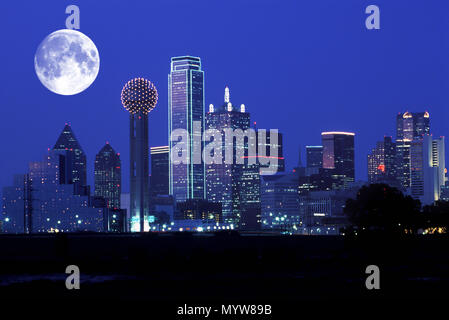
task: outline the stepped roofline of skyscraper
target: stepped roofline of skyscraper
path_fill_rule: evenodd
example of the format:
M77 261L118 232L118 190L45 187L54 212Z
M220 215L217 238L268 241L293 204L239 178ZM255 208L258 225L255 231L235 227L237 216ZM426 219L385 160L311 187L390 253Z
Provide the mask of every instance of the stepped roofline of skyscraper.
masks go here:
M322 132L321 135L344 135L355 136L355 133L349 132L343 132L335 131L331 131L329 132Z
M184 56L180 56L172 57L171 59L172 61L185 60L192 60L196 61L201 62L201 58L199 57L197 57L189 55L182 55Z
M187 55L186 56L182 56L174 57L171 58L171 71L185 70L187 68L198 70L201 70L201 61L200 57L196 57Z

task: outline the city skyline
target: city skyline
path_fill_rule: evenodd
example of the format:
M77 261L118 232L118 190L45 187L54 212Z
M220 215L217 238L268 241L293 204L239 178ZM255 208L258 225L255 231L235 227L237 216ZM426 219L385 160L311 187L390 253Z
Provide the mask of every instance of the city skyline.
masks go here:
M48 150L52 149L58 151L71 150L74 154L73 159L67 160L73 162L76 168L81 167L80 173L78 169L74 171L74 179L68 176L67 178L76 185L82 186L95 186L95 163L98 161L94 159L99 155L93 151L94 157L93 162L86 161L87 155L88 154L79 143L72 130L72 126L69 121L64 124L64 127L55 145L51 148L47 148ZM299 154L298 153L293 156L282 158L282 169L284 162L288 162L288 171L293 173L296 167L297 169L298 160L298 156L300 157L301 161L305 168L309 168L317 167L316 164L309 166L307 162L315 158L307 152L319 149L323 157L323 145L309 145L305 143L299 146ZM374 180L370 180L370 161L368 158L373 151L378 149L380 141L375 141L372 145L367 147L365 155L364 167L367 168L366 173L367 174L366 178L359 179L355 178L354 182L365 182L376 181ZM330 131L321 132L321 136L326 135L339 135L356 137L358 133L352 132ZM148 150L150 155L148 158L148 166L151 168L151 149L166 148L159 146L150 144ZM429 130L419 135L429 134L437 140L444 140L445 136L439 136L431 134ZM396 145L395 141L402 141L398 139L396 140L394 135L384 135L384 139L389 138ZM109 141L106 139L101 150L110 145ZM27 162L27 166L31 163L37 159L29 159ZM406 111L403 113L400 112L396 115L402 115L412 112ZM121 193L129 193L130 189L124 189ZM409 142L411 142L416 139L417 135L413 136ZM420 114L427 114L430 118L428 111L425 111ZM16 172L11 175L11 177L17 174L21 174L20 172ZM322 161L323 168L325 168L325 162ZM151 178L151 169L149 171L149 178ZM395 129L397 135L398 130L397 125ZM357 156L358 152L354 150L354 154ZM86 171L91 166L93 170ZM356 178L357 176L357 170L354 170ZM8 182L5 186L8 186L12 183ZM279 136L282 140L282 135L280 132ZM124 181L123 173L122 171L122 178ZM152 194L151 190L147 193ZM167 145L167 153L169 149ZM117 155L121 155L119 151ZM151 185L150 181L147 185ZM256 121L252 123L255 125ZM22 171L25 172L26 168Z
M449 1L378 0L372 2L323 0L314 1L230 0L225 2L205 0L99 1L83 0L67 3L46 0L26 3L0 0L2 40L0 83L0 299L9 310L14 302L28 307L28 300L50 311L67 300L74 307L95 305L104 310L135 309L157 318L294 318L311 308L319 319L361 303L385 314L381 304L396 305L401 313L412 310L400 302L418 301L417 309L428 310L427 301L445 301L449 284L447 251L449 236L449 153L445 136L449 136L449 30Z
M226 165L205 164L206 197L171 201L169 196L175 195L169 190L169 146L148 147L148 138L135 140L144 142L140 145L131 146L130 151L137 150L143 154L152 150L151 166L160 173L151 184L156 190L150 188L150 175L134 172L131 182L137 178L142 179L136 186L146 191L130 192L130 206L120 207L121 189L121 166L120 155L107 142L96 156L94 193L86 183L86 156L70 125L66 123L53 148L48 150L43 162L30 162L28 172L14 175L12 185L3 189L3 227L6 232L17 232L24 228L25 232L96 231L115 232L144 230L149 231L169 231L173 229L165 226L169 222L181 231L185 228L210 228L210 220L196 221L194 217L216 216L217 225L223 222L225 227L237 228L241 230L272 230L311 234L318 233L335 234L345 223L343 208L346 200L354 197L361 184L354 181L354 141L355 133L331 131L321 133L322 146L306 146L306 166L301 166L301 160L293 171L284 172L282 164L275 175L264 175L258 171L264 165L256 160L254 164ZM367 157L367 165L370 176L368 183L385 183L398 188L427 205L447 197L444 137L434 139L431 135L430 116L428 112L406 113L397 115L397 138L394 143L390 137L384 137L383 142L378 142ZM230 100L230 89L225 87L225 103L220 108L210 105L207 113L205 130L215 129L225 136L226 128L250 130L251 118L244 105L234 106ZM146 121L148 114L141 110L130 114L130 141L143 134L147 129L139 133L134 116ZM133 105L128 105L128 90L144 89L141 85L134 86L132 79L125 87L123 102L126 108L131 110L138 100L129 100ZM147 154L142 161L135 157L135 167L149 167L150 161ZM281 134L277 143L279 159L284 159L282 150L283 142ZM410 168L408 185L403 185L403 168ZM247 146L228 146L223 139L225 149L230 148L236 156L236 147L246 150ZM94 223L88 215L83 216L83 212L100 215ZM144 210L132 206L133 201L137 204L142 200ZM154 90L155 98L148 107L153 108L158 95ZM267 148L270 141L257 145ZM57 216L61 213L65 220ZM327 223L327 230L322 230Z
M125 80L135 76L147 76L161 89L159 108L155 110L149 124L150 146L166 145L167 101L168 93L166 88L169 57L185 54L200 56L205 70L206 106L221 100L226 84L232 89L234 101L244 101L259 127L280 129L286 135L284 152L289 170L296 165L298 145L320 145L320 133L329 130L356 132L356 180L366 179L366 155L383 135L395 136L394 116L397 112L430 111L434 136L447 136L447 106L449 88L446 73L448 50L441 39L446 37L445 19L433 15L434 10L444 11L445 3L425 6L398 1L394 3L379 0L382 11L391 13L382 17L383 28L375 34L364 29L364 9L346 3L330 4L325 10L318 4L299 5L295 3L275 4L262 1L256 8L231 2L226 7L199 1L190 8L185 4L178 4L173 21L167 28L151 35L159 45L155 51L151 41L138 41L147 35L137 30L147 30L145 12L159 11L153 23L161 23L173 12L171 4L159 3L132 5L119 4L106 10L111 17L123 16L120 21L105 28L94 24L98 16L105 14L98 4L80 0L78 4L83 9L81 30L97 44L102 61L99 75L94 84L84 92L71 98L53 95L40 84L30 63L40 41L49 33L64 26L64 7L33 4L25 12L15 3L2 3L5 12L11 12L0 23L4 31L12 27L23 41L15 42L10 33L4 35L11 48L0 53L4 61L10 61L5 67L1 85L3 106L0 112L0 143L3 150L13 150L11 157L0 159L0 186L9 185L11 180L5 172L23 172L27 167L28 160L39 160L44 149L52 147L53 135L66 121L72 124L87 155L88 184L92 185L93 160L97 151L107 140L123 155L124 189L129 191L126 129L123 125L125 115L116 97ZM132 30L140 35L132 55L116 43ZM412 31L402 25L396 14L405 12L418 21L413 38L407 36ZM238 26L220 27L215 19L233 16L241 22ZM13 18L15 14L34 22L32 32ZM186 39L177 31L181 26L188 31L198 30L198 37ZM181 14L186 11L204 17L201 22ZM46 16L46 24L38 21L39 13ZM274 47L266 46L267 39L275 43ZM264 63L267 56L274 63ZM132 28L125 24L133 19ZM235 50L226 50L227 45ZM290 56L299 57L293 61ZM26 96L20 91L26 89Z

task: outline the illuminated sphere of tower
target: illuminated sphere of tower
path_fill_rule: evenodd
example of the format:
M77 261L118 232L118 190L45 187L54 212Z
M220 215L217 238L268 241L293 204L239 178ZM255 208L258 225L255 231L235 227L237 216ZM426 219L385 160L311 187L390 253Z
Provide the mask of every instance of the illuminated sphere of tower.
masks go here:
M121 100L122 104L126 110L133 114L141 112L147 114L154 109L157 103L158 98L158 94L156 88L153 83L146 79L142 78L134 78L126 83L122 90L121 95Z

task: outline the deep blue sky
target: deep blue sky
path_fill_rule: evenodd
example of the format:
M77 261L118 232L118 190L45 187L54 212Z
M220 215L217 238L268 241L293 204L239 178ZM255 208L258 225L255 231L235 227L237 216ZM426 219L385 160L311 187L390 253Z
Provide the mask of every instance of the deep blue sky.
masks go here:
M122 155L124 188L128 190L128 117L120 103L120 89L128 79L138 76L147 77L155 83L160 95L159 105L150 115L150 146L167 145L167 79L170 57L189 54L202 57L206 83L206 105L222 103L225 84L231 88L231 101L237 104L244 103L259 128L279 128L284 133L286 162L289 169L297 163L298 146L320 143L320 132L327 130L352 131L356 133L356 179L366 179L366 156L377 140L394 133L396 112L429 110L433 135L448 135L449 79L449 1L384 0L380 1L333 0L295 1L211 0L91 1L18 1L1 1L0 45L0 187L10 184L13 173L25 172L29 161L42 159L48 147L52 147L65 123L69 121L88 157L89 180L92 184L94 157L107 140ZM70 4L79 5L81 12L81 30L96 43L101 59L100 72L94 84L83 93L73 96L59 96L43 87L34 72L33 58L38 45L49 33L65 27L65 7ZM365 6L376 3L381 8L381 31L365 30Z

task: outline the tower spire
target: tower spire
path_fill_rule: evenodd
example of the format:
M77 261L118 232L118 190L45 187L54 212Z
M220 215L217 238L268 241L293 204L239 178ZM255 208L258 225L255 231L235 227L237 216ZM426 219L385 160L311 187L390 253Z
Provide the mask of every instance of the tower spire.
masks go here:
M229 88L227 85L225 88L225 94L224 99L225 103L229 103L230 101L230 93Z

